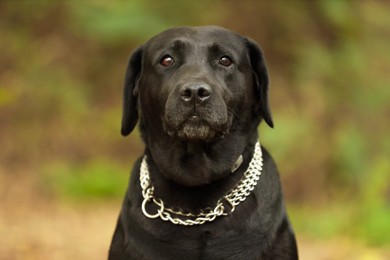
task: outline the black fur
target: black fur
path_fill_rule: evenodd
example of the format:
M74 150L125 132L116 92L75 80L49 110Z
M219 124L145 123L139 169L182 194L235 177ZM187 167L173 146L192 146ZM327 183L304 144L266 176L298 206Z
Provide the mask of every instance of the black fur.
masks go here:
M146 146L145 153L148 157L148 164L152 183L155 187L155 195L163 200L165 205L177 207L193 212L206 207L214 206L219 199L238 183L251 160L255 144L258 138L257 128L262 118L273 128L268 99L268 76L263 55L255 42L238 34L219 27L183 27L171 29L159 34L133 52L129 62L125 81L122 134L127 136L139 120L143 140ZM109 252L109 260L128 259L161 259L174 260L211 259L298 259L295 238L285 210L277 168L266 150L262 147L264 163L263 171L257 186L248 198L238 206L232 214L218 218L212 222L197 226L185 227L155 219L146 218L141 211L142 196L139 180L140 159L135 164ZM244 159L242 164L233 174L229 171L241 153ZM174 63L165 66L161 61L168 54L174 59ZM221 57L228 57L233 61L230 66L220 62Z

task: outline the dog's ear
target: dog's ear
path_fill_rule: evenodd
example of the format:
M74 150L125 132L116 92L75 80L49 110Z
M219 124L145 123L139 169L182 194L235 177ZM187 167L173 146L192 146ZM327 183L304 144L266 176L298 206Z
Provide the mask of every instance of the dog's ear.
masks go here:
M143 50L142 46L134 50L129 60L127 69L125 77L123 97L123 111L122 122L121 135L126 136L130 134L134 128L136 124L138 119L137 98L138 83L140 78L142 67L142 62Z
M262 117L270 127L273 127L273 123L269 103L268 94L269 80L266 66L262 51L259 47L256 42L250 39L246 39L247 47L249 52L249 56L254 76L256 91L258 93L257 97L256 97L259 103L260 107L260 112Z

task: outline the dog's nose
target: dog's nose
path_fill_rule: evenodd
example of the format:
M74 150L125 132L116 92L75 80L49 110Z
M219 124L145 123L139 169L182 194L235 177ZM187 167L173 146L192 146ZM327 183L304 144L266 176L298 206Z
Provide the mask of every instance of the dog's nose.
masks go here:
M206 84L192 84L188 85L184 85L180 90L180 96L183 101L188 102L194 101L198 102L202 102L205 101L211 97L212 91L210 86Z

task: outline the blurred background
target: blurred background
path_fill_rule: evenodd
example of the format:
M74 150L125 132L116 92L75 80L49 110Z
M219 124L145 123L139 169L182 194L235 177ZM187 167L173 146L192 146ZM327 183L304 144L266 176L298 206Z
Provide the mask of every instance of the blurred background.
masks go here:
M137 131L124 139L120 134L122 87L127 60L132 50L155 34L169 27L181 25L220 25L255 39L262 47L268 62L271 81L271 106L276 128L270 129L265 124L260 127L261 142L269 149L279 167L290 216L297 234L301 259L390 259L390 53L390 3L386 1L280 1L49 1L19 1L0 1L0 259L105 259L133 162L144 150Z

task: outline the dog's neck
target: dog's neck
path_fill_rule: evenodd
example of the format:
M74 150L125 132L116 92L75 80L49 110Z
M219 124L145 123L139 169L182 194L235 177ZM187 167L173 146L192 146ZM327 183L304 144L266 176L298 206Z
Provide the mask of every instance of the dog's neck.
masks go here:
M145 154L150 158L148 161L151 180L155 187L155 194L161 198L163 198L165 203L191 210L207 207L212 205L222 196L239 182L252 157L254 146L257 140L257 132L244 146L239 149L231 145L238 139L231 140L221 140L225 143L214 144L218 147L213 147L213 144L200 144L182 145L180 149L171 149L177 152L174 154L161 154L153 155L148 149ZM170 172L162 172L161 166L157 160L162 158L169 163L170 168L180 174L195 175L195 178L202 178L195 172L199 169L206 171L213 166L215 170L220 170L224 172L214 172L214 179L206 175L209 178L199 185L184 185L179 181L175 180L175 175ZM214 153L223 155L221 157L213 158ZM173 168L172 165L181 165L180 169ZM231 172L232 168L236 168L233 175ZM158 148L153 147L154 151ZM174 146L179 144L170 144ZM166 151L170 149L163 149Z
M156 197L154 193L155 188L152 183L151 183L146 154L142 160L140 168L140 185L142 189L143 202L142 203L142 211L146 217L154 219L153 218L159 217L165 221L169 221L175 224L187 226L190 225L200 225L212 221L221 216L226 216L233 212L238 205L245 200L256 185L262 172L263 162L261 147L259 143L256 143L253 156L240 181L222 197L218 201L215 206L208 206L205 208L198 209L196 213L188 211L188 209L183 211L183 207L167 207L163 199ZM160 208L158 209L156 214L149 214L147 207L147 203L151 203ZM210 196L208 196L206 200L210 200ZM198 197L195 193L193 197ZM171 212L175 216L171 217ZM240 164L240 159L238 161ZM185 217L185 219L180 218Z

